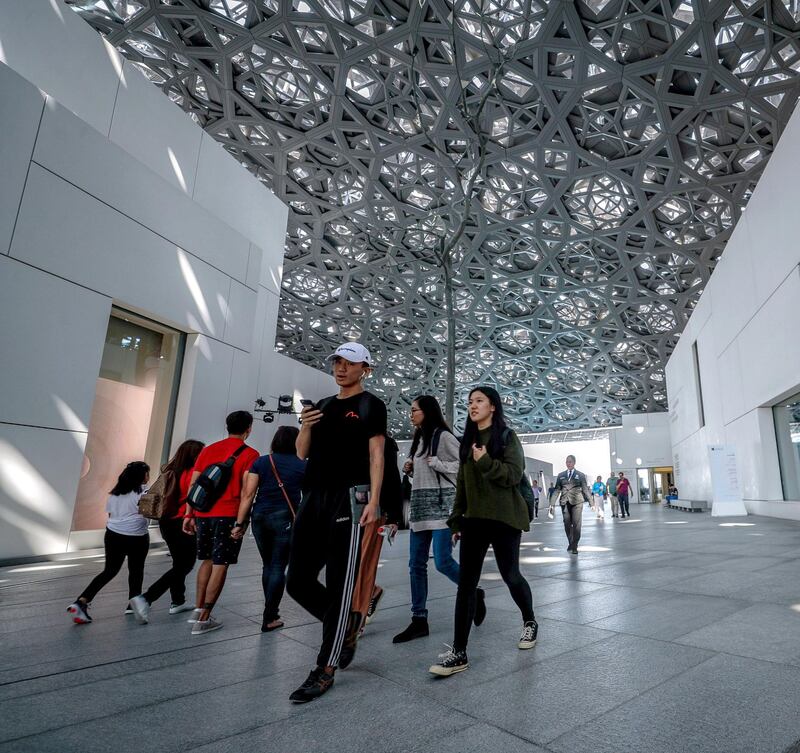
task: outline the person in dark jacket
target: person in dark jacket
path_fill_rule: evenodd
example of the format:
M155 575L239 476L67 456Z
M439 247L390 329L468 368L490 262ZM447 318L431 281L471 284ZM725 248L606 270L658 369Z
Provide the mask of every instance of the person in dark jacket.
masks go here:
M261 631L268 632L284 626L279 615L279 607L285 588L285 575L289 558L291 533L297 508L300 503L302 486L306 463L295 455L295 442L299 432L296 427L282 426L277 429L271 444L271 454L260 457L253 463L245 479L237 520L246 521L252 516L253 533L262 561L262 583L265 601ZM242 538L246 528L241 527L233 530L231 535L235 538Z
M491 544L499 571L521 613L523 628L517 645L519 649L532 649L537 640L538 626L534 616L531 588L518 567L521 533L530 529L527 507L519 489L525 467L524 455L518 436L505 425L500 395L493 387L481 386L470 391L468 402L468 416L460 449L460 464L453 511L448 523L455 539L461 540L459 581L455 608L453 645L428 671L439 676L448 676L469 668L466 650L471 624L474 620L477 601L477 589L485 556Z

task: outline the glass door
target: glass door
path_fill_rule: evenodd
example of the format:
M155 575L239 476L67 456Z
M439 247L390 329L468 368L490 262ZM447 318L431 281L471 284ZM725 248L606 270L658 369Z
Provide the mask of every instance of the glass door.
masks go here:
M151 466L151 477L155 478L169 451L180 370L182 364L185 336L181 333L136 315L114 308L109 321L90 421L82 474L78 490L72 527L74 531L93 530L105 527L105 503L108 495L124 465L135 460L143 460Z

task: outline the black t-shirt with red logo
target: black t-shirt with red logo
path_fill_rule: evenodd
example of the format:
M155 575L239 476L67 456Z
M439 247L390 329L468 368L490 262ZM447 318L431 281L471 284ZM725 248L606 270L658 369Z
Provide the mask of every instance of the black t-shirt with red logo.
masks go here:
M312 429L311 442L303 489L341 488L370 483L369 460L369 439L374 436L385 436L387 431L387 411L383 401L367 391L344 399L333 398L321 401L324 415Z

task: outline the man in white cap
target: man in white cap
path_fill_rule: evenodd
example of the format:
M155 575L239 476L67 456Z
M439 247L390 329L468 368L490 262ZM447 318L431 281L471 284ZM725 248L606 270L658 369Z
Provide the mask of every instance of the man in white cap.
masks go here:
M295 600L323 623L323 639L316 666L302 685L289 696L294 703L304 703L319 697L332 686L352 617L351 608L355 580L358 572L363 527L376 521L379 515L384 465L384 448L387 426L387 411L382 401L364 389L363 380L371 372L372 360L369 351L360 343L351 342L340 345L329 358L339 391L337 395L321 400L318 404L304 407L301 415L302 425L296 444L298 457L308 460L304 483L303 502L298 511L294 527L286 589ZM323 567L327 570L324 585L317 579Z

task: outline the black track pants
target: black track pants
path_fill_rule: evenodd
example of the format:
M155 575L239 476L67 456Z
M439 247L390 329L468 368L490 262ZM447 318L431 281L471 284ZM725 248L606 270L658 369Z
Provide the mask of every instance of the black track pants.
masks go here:
M292 598L323 623L323 640L317 659L318 667L338 666L351 608L354 586L360 559L361 530L357 520L352 519L348 489L314 490L304 493L294 525L287 578L287 591ZM324 586L318 579L323 566L326 570Z

